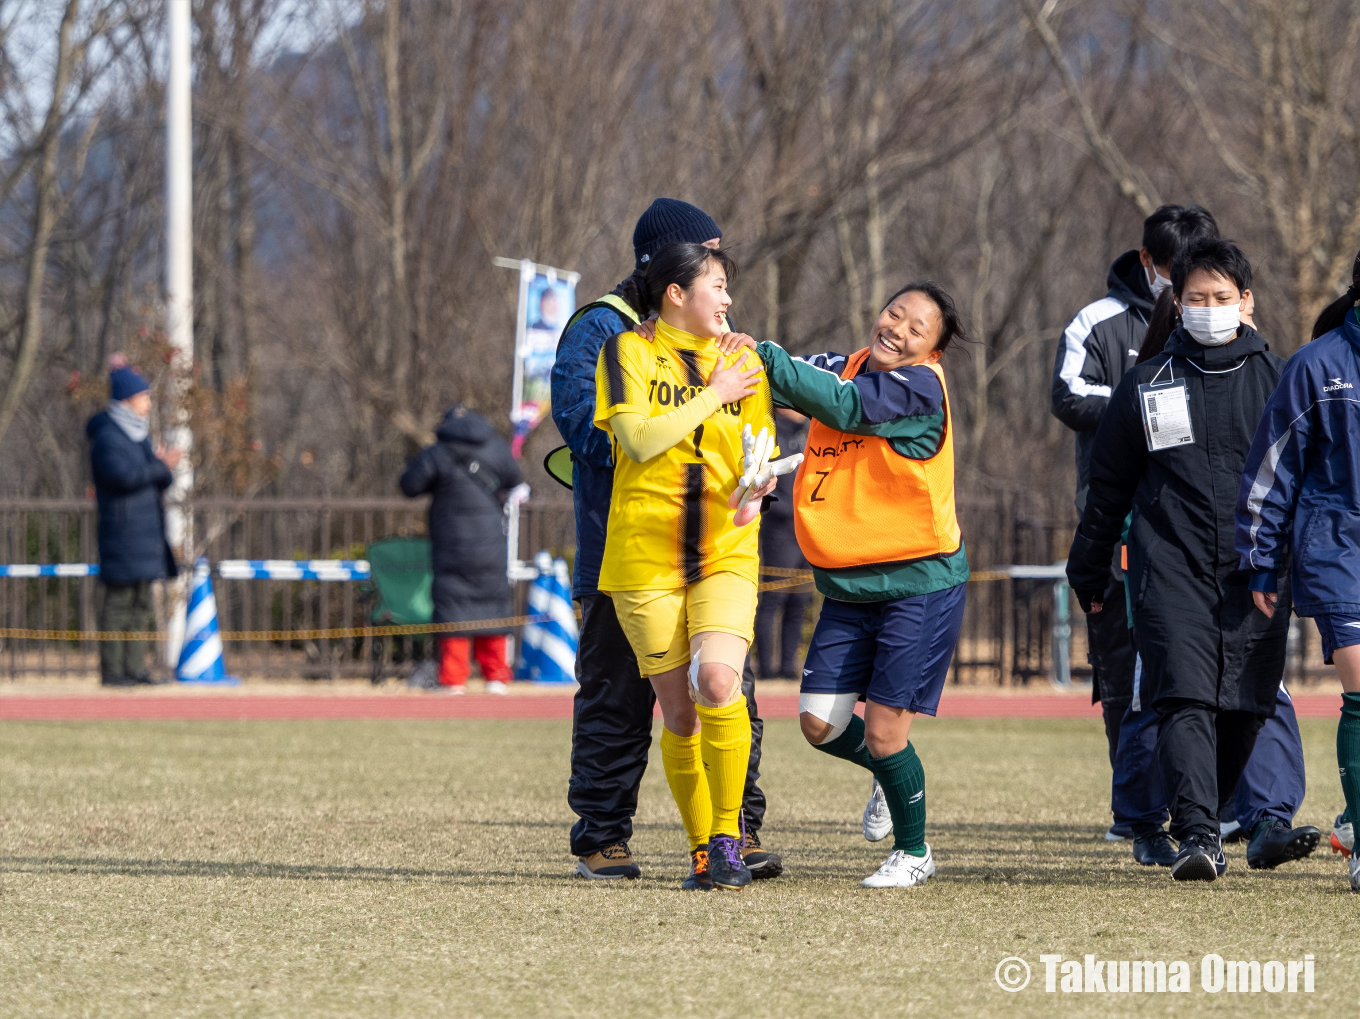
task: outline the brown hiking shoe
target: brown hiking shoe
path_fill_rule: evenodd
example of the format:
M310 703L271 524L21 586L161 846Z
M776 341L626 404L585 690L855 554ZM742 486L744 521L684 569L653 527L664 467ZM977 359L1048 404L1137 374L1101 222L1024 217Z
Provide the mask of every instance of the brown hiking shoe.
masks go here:
M628 845L624 842L608 846L590 855L578 858L576 874L581 877L593 880L605 880L636 879L640 877L640 869L633 860Z
M747 829L744 835L740 850L743 861L751 873L753 879L758 880L778 877L782 872L782 861L779 855L763 849L757 832Z

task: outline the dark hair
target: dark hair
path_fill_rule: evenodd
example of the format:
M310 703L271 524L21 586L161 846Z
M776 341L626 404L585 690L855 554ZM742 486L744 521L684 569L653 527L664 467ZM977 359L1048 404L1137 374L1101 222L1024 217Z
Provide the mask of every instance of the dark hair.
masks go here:
M1168 288L1159 295L1152 311L1147 329L1135 363L1141 363L1161 353L1169 336L1179 324L1180 316L1171 292Z
M1183 206L1177 205L1162 205L1144 220L1142 245L1148 252L1154 264L1164 266L1171 265L1179 254L1196 241L1218 238L1219 228L1212 214L1200 205Z
M611 293L622 298L635 312L639 320L646 318L648 313L645 282L645 272L641 269L635 269L631 274L617 285Z
M964 330L953 299L943 287L931 280L927 279L910 282L901 288L888 299L880 313L890 307L894 301L905 294L912 292L922 293L934 303L940 312L942 320L941 334L934 349L943 353L955 338L968 343L969 338Z
M1193 271L1202 270L1233 281L1239 290L1245 292L1250 286L1252 278L1252 269L1245 255L1237 245L1228 239L1208 238L1192 243L1176 257L1172 265L1172 289L1177 297L1181 296L1187 279Z
M683 290L689 290L700 276L704 274L710 262L716 261L726 274L729 286L739 272L735 262L728 253L720 249L711 249L700 243L688 242L675 242L662 247L650 260L643 274L643 292L646 298L647 312L660 310L664 293L671 284L679 284Z
M1358 253L1353 267L1351 285L1345 293L1323 309L1314 323L1311 338L1315 339L1327 332L1340 328L1348 311L1352 308L1360 297L1360 253Z

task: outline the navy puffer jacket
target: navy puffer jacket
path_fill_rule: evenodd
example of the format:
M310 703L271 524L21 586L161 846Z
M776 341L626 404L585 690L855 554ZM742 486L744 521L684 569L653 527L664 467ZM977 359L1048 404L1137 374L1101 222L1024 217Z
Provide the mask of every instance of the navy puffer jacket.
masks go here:
M101 581L117 587L177 576L175 560L166 537L162 492L172 484L171 470L156 456L149 438L134 442L105 410L94 416L86 426L98 507L98 539Z

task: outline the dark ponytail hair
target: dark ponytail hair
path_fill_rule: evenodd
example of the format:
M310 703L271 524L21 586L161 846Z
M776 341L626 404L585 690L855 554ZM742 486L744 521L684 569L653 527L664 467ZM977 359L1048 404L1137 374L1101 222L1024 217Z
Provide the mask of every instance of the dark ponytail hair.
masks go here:
M910 292L919 292L932 301L940 312L942 320L941 335L934 348L942 354L956 337L963 342L970 342L964 329L953 299L943 287L928 278L908 283L891 296L881 310L880 315L900 297Z
M1322 310L1315 322L1312 331L1311 338L1316 339L1322 335L1338 328L1342 325L1346 314L1360 298L1360 253L1358 253L1353 267L1351 286L1345 293Z
M1180 323L1180 316L1174 300L1171 288L1166 288L1158 297L1149 320L1149 324L1135 362L1139 364L1161 353L1168 338Z
M611 293L622 298L635 312L639 320L647 318L648 312L645 283L645 272L641 269L635 269L632 274L619 283Z
M666 289L672 284L677 284L687 292L706 270L710 262L717 262L724 271L729 287L739 272L736 263L725 250L712 249L700 243L688 242L676 242L664 246L651 258L643 272L642 290L646 300L646 312L660 311Z

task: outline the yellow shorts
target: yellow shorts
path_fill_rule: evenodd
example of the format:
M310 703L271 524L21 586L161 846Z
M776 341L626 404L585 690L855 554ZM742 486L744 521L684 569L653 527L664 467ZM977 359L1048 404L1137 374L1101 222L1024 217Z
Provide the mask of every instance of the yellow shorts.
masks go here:
M690 639L699 633L718 632L733 634L751 644L758 589L752 581L736 574L721 572L683 588L668 590L610 592L620 624L638 660L641 674L645 677L678 668L690 662Z

